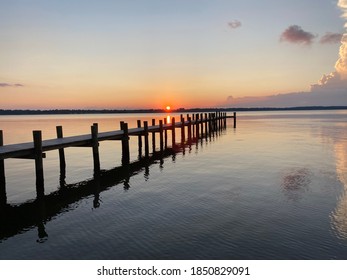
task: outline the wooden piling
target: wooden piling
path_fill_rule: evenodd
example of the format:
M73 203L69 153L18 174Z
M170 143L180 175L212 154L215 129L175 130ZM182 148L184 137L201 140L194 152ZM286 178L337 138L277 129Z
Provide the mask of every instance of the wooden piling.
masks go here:
M0 206L2 205L6 205L7 201L6 194L6 185L5 174L5 170L4 159L0 159ZM0 130L0 147L3 146L3 132L4 131Z
M194 139L195 138L196 126L197 123L195 119L195 114L192 114L192 138Z
M5 172L4 159L0 159L0 186L4 185L5 187ZM0 130L0 147L3 146L3 132L4 131Z
M154 153L156 148L156 144L155 133L153 130L152 135L152 152ZM152 119L152 126L155 126L155 119Z
M201 112L199 116L199 121L198 125L200 125L200 129L199 129L201 136L200 138L204 137L203 136L204 130L203 115Z
M208 118L207 120L208 116L206 112L205 115L205 134L207 139L208 131Z
M167 145L168 139L167 141L168 136L167 129L165 129L164 132L164 145L165 149L167 149ZM167 118L164 118L164 125L167 125Z
M185 140L185 120L183 116L181 118L181 143L184 144Z
M191 121L191 117L188 117L188 127L187 125L188 131L188 142L191 143L192 139L192 128Z
M100 172L100 163L99 152L98 133L98 125L99 124L95 123L91 126L91 131L92 143L91 141L92 147L93 159L94 169L94 173L96 173Z
M141 157L142 153L142 137L140 134L138 137L138 145L139 157ZM137 127L140 128L141 128L141 120L137 120Z
M234 112L233 115L234 124L234 128L236 128L236 112Z
M196 114L196 138L198 141L199 137L199 132L200 134L199 125L200 125L199 122L199 114Z
M65 174L66 166L65 153L63 148L61 148L57 151L59 151L59 156L60 168L60 172L61 174ZM56 126L56 132L58 140L63 138L63 131L62 126Z
M211 136L212 132L212 114L210 113L208 113L208 122L209 132L209 136Z
M163 152L164 148L164 141L163 137L164 139L163 130L163 120L159 120L159 128L160 144L160 151Z
M175 140L176 142L175 137L175 117L173 117L172 120L172 148L175 148Z
M40 131L33 131L34 152L35 165L36 181L36 187L37 197L39 198L44 196L44 179L43 164L43 160L42 139L42 132Z
M149 138L148 133L148 122L146 121L144 121L144 134L145 150L145 157L148 158L149 156L149 141L148 136Z
M123 130L122 145L122 164L129 164L130 160L129 140L128 125L128 124L124 122L121 129Z

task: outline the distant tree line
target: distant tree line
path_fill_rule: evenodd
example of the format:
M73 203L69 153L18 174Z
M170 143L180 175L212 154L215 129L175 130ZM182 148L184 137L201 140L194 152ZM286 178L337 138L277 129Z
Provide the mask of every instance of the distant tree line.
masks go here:
M0 109L0 115L26 115L65 114L109 114L132 113L167 113L167 111L162 109L58 109L46 110L12 109L14 110L6 109ZM270 107L248 108L186 108L181 108L170 111L172 112L182 113L185 112L204 112L227 111L279 111L302 110L340 110L347 109L347 106L306 106L302 107L290 107L282 108Z

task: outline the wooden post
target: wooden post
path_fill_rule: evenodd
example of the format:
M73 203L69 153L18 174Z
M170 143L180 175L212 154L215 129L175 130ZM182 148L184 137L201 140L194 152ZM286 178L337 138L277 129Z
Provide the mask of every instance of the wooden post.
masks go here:
M129 142L128 125L127 123L123 123L122 127L121 129L123 130L122 145L122 164L129 164L130 159Z
M155 133L153 130L152 135L152 149L153 153L155 153L155 149L156 143L155 139L156 141L155 137ZM155 126L155 119L152 119L152 126Z
M96 123L94 123L91 127L92 146L93 159L94 167L94 173L96 173L100 172L100 164L99 151L98 132L98 124Z
M196 128L195 114L192 114L192 137L194 140L195 136L195 130L196 132L195 126Z
M199 116L199 119L201 126L200 130L201 136L202 139L204 131L203 119L203 115L202 112Z
M0 186L4 185L5 187L5 174L4 159L0 159ZM0 147L3 146L3 132L4 131L0 130Z
M5 172L4 159L0 159L0 206L5 205L6 205L7 201L6 192L6 187ZM3 132L4 131L0 130L0 147L3 146Z
M35 165L36 179L36 185L37 197L39 198L44 196L44 181L43 164L43 160L42 139L42 132L40 131L33 131L34 152Z
M217 112L215 113L213 113L214 128L214 131L217 131L218 127L217 129L218 122L217 124Z
M226 127L227 125L226 126L227 120L226 116L227 118L227 114L225 111L224 116L224 129L226 129Z
M141 133L138 137L138 144L139 158L141 158L142 152L142 138ZM137 120L137 127L140 128L141 128L141 120Z
M184 144L185 140L185 122L184 117L181 117L181 143Z
M167 140L168 136L167 129L164 130L164 134L165 138L164 136L165 141L164 146L166 150L167 148L167 143L168 141ZM164 124L167 125L167 118L164 118Z
M164 145L163 132L163 120L159 120L159 126L160 142L160 150L162 153L164 149Z
M208 116L206 112L205 114L205 121L204 119L205 125L205 133L207 139L208 133Z
M149 156L149 141L148 136L149 138L148 133L148 122L146 121L144 121L144 132L145 148L145 157L148 158Z
M59 153L60 169L60 173L62 177L62 174L65 174L66 166L65 156L64 149L62 148L60 150L59 148ZM62 126L56 126L56 132L58 140L63 138L63 131Z
M196 125L197 123L196 128L196 138L198 141L199 137L199 132L200 134L199 127L199 114L196 114Z
M175 146L175 117L173 117L172 120L172 147L174 150Z
M234 119L233 117L234 121L234 128L236 128L236 112L234 112L233 115Z
M208 118L209 132L210 137L211 136L212 130L212 114L210 113L208 113Z
M222 112L219 112L219 130L223 129L222 128Z
M191 143L192 137L191 121L191 117L189 117L187 118L188 122L188 142Z

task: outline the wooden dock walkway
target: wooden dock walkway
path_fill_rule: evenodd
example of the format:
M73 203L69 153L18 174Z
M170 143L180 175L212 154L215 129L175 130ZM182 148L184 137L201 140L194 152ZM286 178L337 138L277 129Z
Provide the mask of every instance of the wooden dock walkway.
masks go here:
M152 120L152 126L148 126L147 120L141 126L141 120L137 121L137 128L128 128L128 123L120 122L121 130L105 132L98 132L98 124L94 123L91 127L91 133L89 134L67 137L63 137L63 128L57 125L57 139L42 140L42 131L33 131L33 142L5 145L3 139L3 131L0 129L0 192L4 191L6 183L4 159L15 158L33 159L35 163L37 193L44 196L43 160L46 151L59 150L59 155L61 172L65 172L65 160L64 149L70 147L91 147L93 152L94 172L100 172L99 146L99 142L103 141L112 140L122 141L122 164L126 164L130 163L129 136L137 136L139 149L142 150L143 142L144 137L144 145L145 157L149 157L149 134L152 134L152 151L155 152L155 134L159 132L160 138L160 151L163 151L167 146L168 139L166 131L171 130L171 147L175 149L176 143L176 129L180 129L181 133L181 143L188 142L199 139L201 136L210 134L219 129L226 126L226 122L227 118L234 118L234 127L236 127L236 113L229 117L225 112L209 113L188 115L186 120L181 113L180 122L176 122L173 116L171 123L166 123L166 119L159 121L159 124L155 124L155 119Z

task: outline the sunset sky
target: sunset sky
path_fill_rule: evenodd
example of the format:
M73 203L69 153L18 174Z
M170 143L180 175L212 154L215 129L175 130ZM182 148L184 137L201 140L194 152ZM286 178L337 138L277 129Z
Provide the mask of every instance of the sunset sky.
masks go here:
M311 105L347 105L347 63L342 56L347 54L341 39L345 30L347 0L264 0L260 1L230 0L30 0L0 0L0 109L105 108L109 109L138 108L163 108L167 105L178 108L229 106L264 106L274 104L278 106ZM334 66L340 57L341 67Z

